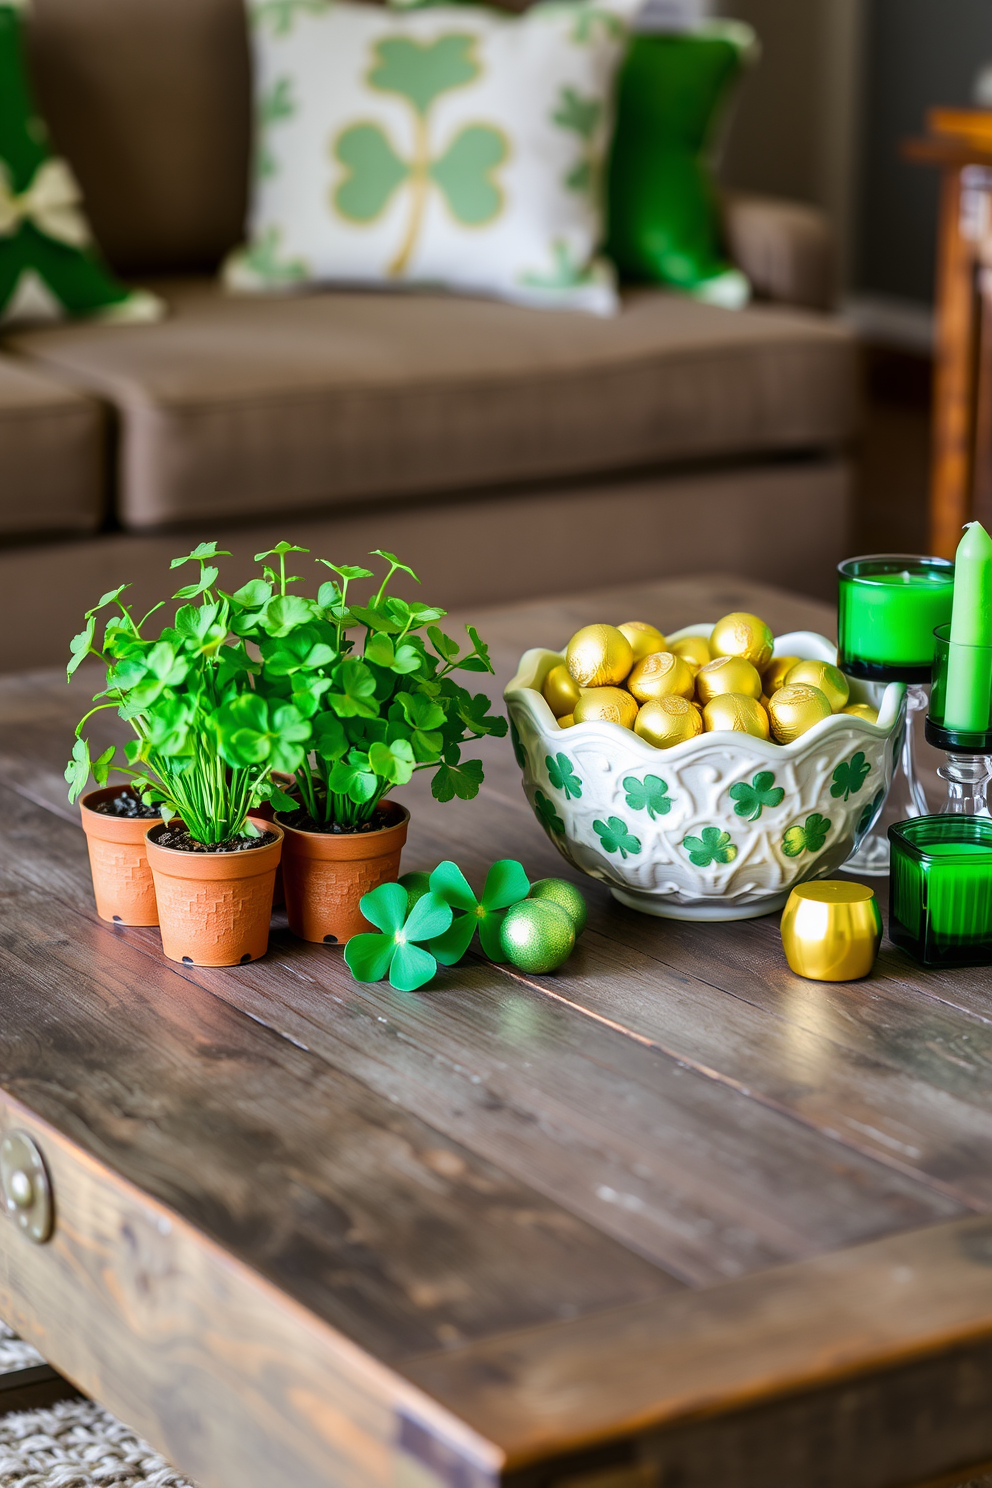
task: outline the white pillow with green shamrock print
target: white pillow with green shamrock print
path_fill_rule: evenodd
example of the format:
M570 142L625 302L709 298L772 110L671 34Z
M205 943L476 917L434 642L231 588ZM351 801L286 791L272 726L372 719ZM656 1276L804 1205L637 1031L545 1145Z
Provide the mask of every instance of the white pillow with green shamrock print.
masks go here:
M248 244L225 265L226 283L237 290L287 289L311 283L441 286L533 304L611 314L617 303L612 265L595 255L603 235L602 174L611 134L613 81L624 47L627 29L616 9L582 0L538 4L519 17L470 4L401 11L340 0L256 0L251 6L255 67L256 117L255 183Z

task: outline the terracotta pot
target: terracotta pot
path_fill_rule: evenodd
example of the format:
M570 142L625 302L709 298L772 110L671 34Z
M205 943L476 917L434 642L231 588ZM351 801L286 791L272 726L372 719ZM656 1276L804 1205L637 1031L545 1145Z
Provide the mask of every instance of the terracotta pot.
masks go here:
M390 817L390 825L377 831L343 834L308 832L286 826L283 874L289 928L299 937L312 942L344 943L354 935L374 929L358 910L361 897L382 883L394 881L398 877L401 852L406 839L410 814L406 808L386 800L380 806Z
M283 869L281 861L276 871L273 901L274 910L284 908L285 902L283 883ZM262 802L251 814L267 822L272 822L276 817L270 802ZM273 771L271 776L282 788L288 792L295 782L295 777L285 772Z
M229 853L193 853L162 846L146 836L148 859L155 885L164 954L174 961L207 966L227 966L255 960L265 954L268 942L275 876L283 845L283 829L277 824L256 819L260 829L276 834L276 841L259 848Z
M145 835L149 828L161 823L161 818L140 817L132 818L109 816L93 809L97 804L122 794L122 787L118 785L92 791L83 796L80 807L83 828L86 835L97 911L101 918L117 923L136 926L154 926L159 923L154 885L146 854Z

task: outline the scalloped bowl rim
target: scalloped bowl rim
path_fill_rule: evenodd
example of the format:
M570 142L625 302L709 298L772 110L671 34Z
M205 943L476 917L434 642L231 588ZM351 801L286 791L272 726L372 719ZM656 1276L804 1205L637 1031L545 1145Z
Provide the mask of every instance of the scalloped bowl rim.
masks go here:
M890 735L898 722L906 689L905 683L887 683L880 701L876 724L849 714L838 713L816 724L797 739L785 745L735 731L709 731L661 751L621 724L603 720L578 723L563 731L535 681L547 658L555 665L564 662L564 653L533 647L522 655L516 674L504 691L504 699L517 701L530 709L544 734L553 731L579 737L622 738L627 746L642 750L646 762L656 763L660 754L670 759L686 760L718 743L745 744L760 758L775 761L800 758L813 745L844 728L874 739ZM802 659L824 660L836 665L836 646L818 632L793 631L776 638L773 656L797 655ZM709 637L714 624L697 623L669 633L669 642L695 636Z

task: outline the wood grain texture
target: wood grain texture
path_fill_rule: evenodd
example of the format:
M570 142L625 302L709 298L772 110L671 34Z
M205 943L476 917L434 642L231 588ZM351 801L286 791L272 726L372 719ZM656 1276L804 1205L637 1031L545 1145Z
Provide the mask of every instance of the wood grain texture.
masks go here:
M180 979L215 994L458 1141L685 1281L698 1285L960 1212L961 1205L860 1154L841 1150L832 1136L797 1125L727 1082L715 1081L663 1048L585 1016L583 1010L478 961L444 976L438 989L426 994L398 994L387 985L356 985L336 948L313 950L282 929L265 961L236 971L183 968ZM38 841L20 868L43 892L75 854L77 904L86 892L80 833L49 817L44 851ZM158 969L157 931L97 930L134 955L139 947ZM607 961L606 986L637 963L628 956ZM583 942L574 959L582 967L596 954ZM40 818L38 808L25 807L29 820Z
M0 1219L0 1311L57 1362L78 1387L123 1417L203 1488L268 1488L290 1482L297 1488L396 1488L407 1461L416 1475L419 1462L403 1449L402 1436L418 1435L458 1465L464 1488L491 1488L499 1473L501 1454L415 1387L406 1383L176 1214L121 1178L111 1167L83 1156L79 1146L6 1094L0 1096L0 1128L27 1130L43 1152L59 1207L55 1236L46 1246L32 1246ZM418 1488L440 1488L444 1480L422 1475Z
M419 995L353 983L336 949L301 945L277 922L268 958L227 972L165 965L155 931L114 929L95 920L81 837L60 770L88 689L43 674L0 681L0 905L1 1090L56 1154L56 1192L74 1219L46 1250L0 1246L0 1305L65 1372L124 1414L208 1488L279 1482L265 1437L297 1432L292 1482L480 1488L501 1476L510 1488L757 1488L786 1442L789 1488L897 1488L992 1456L986 1383L992 1363L992 1232L967 1211L990 1209L992 1019L985 971L924 974L889 946L866 982L833 987L793 978L782 958L775 919L701 927L640 917L563 863L531 815L506 741L483 741L487 779L478 801L439 807L418 780L402 796L414 813L404 870L455 857L477 884L494 857L522 857L532 877L558 873L582 883L591 925L566 969L535 979L474 959ZM741 608L763 613L775 629L832 629L828 608L738 580L671 581L471 616L491 645L501 688L529 645L559 646L587 621L649 618L665 631ZM101 1319L92 1347L63 1321L81 1301ZM234 1480L218 1471L218 1454L231 1432L244 1436ZM164 1217L176 1251L151 1234Z
M467 1422L508 1452L508 1466L521 1466L566 1443L591 1447L607 1438L642 1436L772 1401L780 1408L810 1389L897 1373L911 1363L975 1346L988 1354L992 1345L992 1223L985 1217L933 1227L637 1308L496 1339L407 1366L409 1376L454 1407ZM987 1372L962 1394L973 1421L973 1444L962 1447L956 1460L966 1465L983 1459L982 1445L974 1443L979 1422L992 1447L992 1377ZM942 1471L944 1464L919 1463L917 1479ZM594 1367L609 1357L609 1370Z
M629 1290L643 1298L674 1287L671 1279L364 1085L357 1078L207 993L150 948L22 881L8 837L0 858L6 929L0 977L5 1036L0 1051L0 1085L106 1163L205 1232L378 1357L388 1359L504 1326L512 1316L524 1323L612 1304ZM50 817L42 826L73 832Z

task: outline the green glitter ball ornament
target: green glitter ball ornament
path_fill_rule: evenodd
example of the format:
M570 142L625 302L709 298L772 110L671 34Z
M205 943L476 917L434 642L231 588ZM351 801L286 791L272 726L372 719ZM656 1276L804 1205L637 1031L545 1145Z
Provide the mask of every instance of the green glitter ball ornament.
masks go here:
M575 943L575 929L571 916L558 904L548 899L529 899L517 903L507 911L500 932L501 949L509 962L526 973L541 974L557 969L570 955Z
M430 877L428 873L420 871L412 871L399 877L397 881L407 891L408 901L408 913L423 896L430 891Z
M557 878L545 878L533 884L528 897L532 900L541 900L557 904L567 912L573 923L576 939L583 933L587 922L587 907L585 899L579 889L570 882Z

